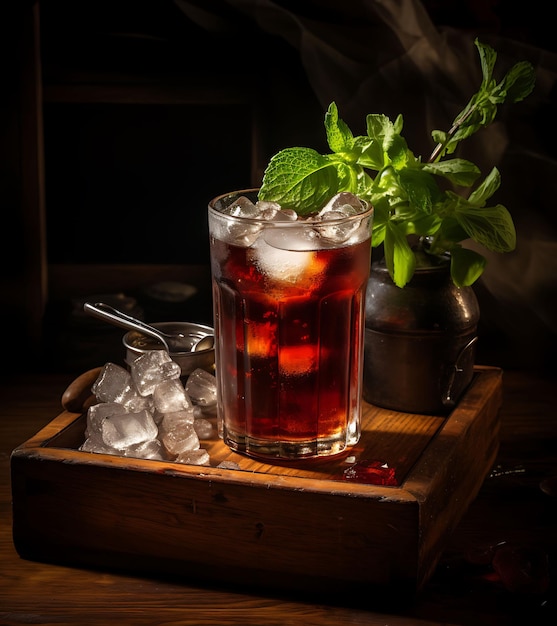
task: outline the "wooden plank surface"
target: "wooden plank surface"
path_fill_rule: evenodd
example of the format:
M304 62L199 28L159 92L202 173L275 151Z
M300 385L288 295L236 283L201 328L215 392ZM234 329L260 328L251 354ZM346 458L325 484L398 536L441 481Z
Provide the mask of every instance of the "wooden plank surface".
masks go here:
M35 560L115 567L136 563L155 573L176 573L191 563L204 579L229 583L231 576L247 585L291 589L301 586L309 590L374 588L374 595L393 592L406 597L424 584L440 555L443 542L475 496L493 461L501 381L500 369L478 370L462 413L458 406L448 417L402 414L366 405L361 442L347 453L325 461L267 464L229 451L216 436L208 445L213 467L194 466L77 451L84 438L85 416L66 411L12 453L12 472L15 544L21 556ZM396 468L399 485L387 486L344 480L349 458L357 463L378 460ZM493 455L471 462L471 440L483 440ZM214 466L225 458L238 464L239 469L223 469ZM408 489L406 483L413 487L418 497Z
M447 457L462 433L468 433L479 411L483 414L489 413L489 421L482 420L482 435L487 440L496 434L497 412L501 402L501 371L496 368L479 368L474 381L460 406L447 416L399 413L364 403L362 422L362 436L360 442L348 451L333 458L274 463L267 463L233 452L215 435L212 439L203 441L201 446L208 450L213 468L223 461L235 462L242 472L233 479L248 480L259 474L267 474L273 477L306 479L316 481L342 481L345 470L355 462L378 460L395 469L398 485L404 484L411 469L420 461L420 469L407 485L419 496L420 484L425 487L440 476L437 470L440 461ZM42 430L22 445L21 450L37 447L48 447L39 454L65 458L79 462L105 464L136 468L146 471L184 472L196 474L209 471L211 476L231 476L235 470L212 472L208 469L163 462L90 454L77 451L84 439L85 418L64 411ZM432 441L439 432L443 433L431 450L424 456ZM307 484L288 481L293 487L312 488ZM353 482L345 482L347 492L352 489ZM366 485L366 490L373 491L378 486ZM50 448L63 448L61 453L55 452ZM386 493L380 489L382 498ZM344 489L337 485L335 489Z
M386 607L371 601L366 594L330 595L326 598L312 598L301 589L295 596L234 587L207 584L178 574L164 579L155 576L28 561L17 556L12 540L9 459L11 450L30 438L60 413L60 396L73 377L67 375L30 375L4 380L0 410L0 557L3 566L0 571L0 623L99 624L116 623L144 625L235 625L250 626L296 624L327 626L346 624L366 626L438 626L450 624L486 624L500 626L521 623L550 624L553 591L525 592L507 589L496 576L489 562L471 565L469 553L505 540L523 548L539 550L551 560L557 555L554 499L539 490L539 482L557 474L557 458L554 443L557 439L557 424L553 398L554 380L522 372L509 371L503 377L503 405L501 411L501 446L495 462L493 475L488 478L453 534L432 579L410 604Z

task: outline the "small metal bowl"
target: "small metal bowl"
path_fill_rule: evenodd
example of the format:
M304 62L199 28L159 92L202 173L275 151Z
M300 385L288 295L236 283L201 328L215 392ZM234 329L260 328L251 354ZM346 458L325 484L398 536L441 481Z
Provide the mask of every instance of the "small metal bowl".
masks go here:
M208 349L193 351L169 352L171 359L180 365L182 372L182 377L186 377L198 367L214 374L215 360L215 352L214 347ZM126 356L125 361L128 366L139 356L150 350L165 349L159 341L134 330L126 333L123 338L123 343L126 349ZM213 328L201 324L185 322L159 322L150 325L166 333L181 333L191 339L192 348L199 340L209 335L214 335Z

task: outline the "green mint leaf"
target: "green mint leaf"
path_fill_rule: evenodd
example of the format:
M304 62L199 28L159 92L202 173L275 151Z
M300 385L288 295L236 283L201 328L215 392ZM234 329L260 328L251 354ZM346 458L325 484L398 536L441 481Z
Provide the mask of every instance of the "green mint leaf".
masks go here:
M375 141L366 140L368 141L362 147L362 152L359 161L363 166L376 171L382 170L386 166L385 156L386 156L380 144Z
M533 90L535 85L535 72L533 66L529 63L524 61L518 63L511 68L500 84L501 90L505 92L507 100L514 103L522 100L528 96Z
M466 106L454 121L450 132L442 136L441 131L435 131L431 134L438 141L438 145L432 156L431 161L437 160L446 154L453 154L459 142L467 138L481 128L487 126L493 122L497 113L497 105L507 101L516 102L526 97L534 89L535 77L534 68L528 62L521 62L512 67L498 84L493 77L494 66L498 55L490 46L481 43L476 38L475 43L479 53L483 78L478 92L474 94Z
M388 116L381 114L368 114L366 117L366 127L368 136L381 145L382 149L386 150L390 144L395 133L394 126Z
M456 206L454 216L460 225L470 237L491 251L503 253L513 251L516 246L516 232L512 218L505 206L499 204L491 207L476 207L464 199L460 199Z
M421 212L427 214L431 214L433 203L433 199L438 193L437 185L431 175L424 170L407 168L398 173L400 185L409 201L411 206Z
M374 182L367 172L360 166L353 166L349 169L356 174L356 186L345 186L345 191L351 191L360 197L360 198L367 199L371 196Z
M389 165L382 169L375 178L373 182L373 193L378 194L397 195L401 193L399 178L397 173L392 166Z
M476 38L474 42L479 54L482 73L483 78L480 87L480 91L489 90L492 80L493 72L497 57L497 54L491 46L482 43Z
M458 246L451 250L451 264L450 269L451 273L451 277L455 285L459 287L471 286L482 274L486 265L486 258L475 251Z
M534 68L528 62L516 63L499 82L493 77L497 55L492 48L475 40L482 72L482 83L447 132L435 130L431 133L437 144L427 163L414 156L402 135L403 119L400 115L393 122L385 115L371 114L366 117L366 136L355 136L341 118L334 102L329 105L325 118L325 129L331 154L321 155L309 148L289 148L274 156L266 169L259 195L260 199L275 201L304 215L319 209L330 197L341 191L349 191L372 203L375 209L372 238L373 247L383 244L387 266L396 285L404 286L413 275L416 259L408 240L409 236L427 237L429 253L438 255L451 252L453 281L461 285L471 284L482 273L485 261L481 255L461 248L460 242L471 238L488 249L498 252L508 252L516 246L516 234L511 214L501 205L485 206L500 184L500 174L495 167L467 199L450 190L450 186L469 187L476 184L480 174L476 165L464 159L443 157L454 153L460 142L494 121L500 104L521 101L534 89ZM438 179L445 179L441 187Z
M385 128L390 122L386 116L378 115L368 115L366 119L367 131L367 142L365 150L361 155L366 159L367 165L370 169L380 171L385 165L385 159L384 138L385 132Z
M390 221L386 226L386 230L384 242L384 252L386 265L393 282L399 287L404 287L410 280L413 276L416 264L416 258L403 231Z
M403 168L412 161L416 160L409 150L405 139L398 134L393 136L389 145L386 151L388 158L397 171Z
M386 115L378 114L369 114L366 119L367 136L373 140L368 151L368 158L372 159L375 164L375 169L380 170L386 165L385 160L385 154L390 152L390 156L391 160L399 158L400 152L402 148L400 141L400 131L402 128L402 116L399 115L394 124Z
M379 247L384 242L387 225L390 220L390 206L387 197L383 196L377 196L374 201L374 196L370 196L370 201L374 208L372 239L372 247Z
M453 244L469 238L469 234L465 231L454 216L447 216L442 221L439 228L435 234L435 239L431 247L431 252L436 253L436 248L439 248L439 253L442 253L446 249L451 249Z
M324 156L331 164L335 166L337 174L337 184L335 193L342 191L349 191L358 194L364 194L369 185L368 181L369 177L360 165L345 161L346 153L339 154L335 153L333 154Z
M423 170L428 173L444 177L454 184L461 186L468 187L472 185L477 179L481 172L477 166L471 162L464 159L457 158L423 165Z
M278 202L285 208L293 208L302 216L318 209L339 190L347 180L346 169L326 156L321 155L311 148L288 148L276 154L271 160L266 168L262 184L258 196L260 200L269 200Z
M359 136L354 138L352 149L352 154L356 156L357 163L364 168L372 170L380 170L384 165L384 154L381 146L379 146L372 138L365 136Z
M452 125L457 129L452 135L447 147L447 153L453 153L456 147L460 142L474 134L483 127L490 125L495 119L497 112L497 106L488 95L481 93L473 97L466 110L466 118L464 122L459 122L464 116L459 116Z
M430 132L434 142L437 144L445 145L448 144L450 137L448 133L444 131L438 130L434 130Z
M348 152L352 149L354 141L353 135L351 131L344 121L339 118L336 104L334 102L330 104L325 116L325 125L328 144L331 150L336 153Z
M469 203L479 207L485 206L486 202L497 190L500 186L501 182L501 177L498 168L493 168L476 190L471 193L468 199Z
M434 214L420 216L408 222L405 229L408 234L415 234L421 237L428 237L434 235L440 228L443 223L438 215Z

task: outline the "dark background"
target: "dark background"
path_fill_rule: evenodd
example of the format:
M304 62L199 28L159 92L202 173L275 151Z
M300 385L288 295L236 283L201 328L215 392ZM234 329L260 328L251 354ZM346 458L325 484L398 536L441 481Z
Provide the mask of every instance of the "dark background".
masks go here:
M354 133L363 134L367 112L404 115L406 139L416 154L429 155L433 147L430 130L447 129L482 79L474 37L495 47L502 68L524 58L535 64L537 75L536 91L525 102L503 109L495 125L462 147L460 155L476 162L486 172L497 164L504 180L495 200L508 206L519 232L517 250L509 255L489 255L487 271L475 287L482 311L478 361L488 364L555 371L557 264L555 80L557 57L548 4L539 0L524 5L505 1L410 0L395 2L315 0L250 1L246 0L104 0L88 3L60 0L27 1L4 5L1 23L3 76L7 87L0 111L2 210L2 326L22 330L6 332L6 348L18 367L76 369L95 365L101 351L80 359L83 320L74 309L89 292L86 285L62 299L53 288L50 268L107 265L163 265L208 266L206 204L218 193L259 184L267 160L281 148L300 144L327 152L323 124L324 111L333 99ZM24 151L32 121L21 103L29 90L28 40L19 26L34 11L38 18L34 34L38 49L32 58L40 87L39 155L45 160L39 195L44 201L44 223L38 228L34 211L27 211L29 185L22 172L29 163ZM182 283L197 283L199 296L174 306L169 299L153 302L151 278L134 290L123 290L150 322L174 317L212 323L206 278L185 274ZM37 227L45 252L46 290L38 305L28 298L35 279ZM99 343L109 331L87 326L88 343ZM33 333L25 317L42 319L40 335ZM107 339L120 350L120 330ZM109 295L120 295L113 275Z

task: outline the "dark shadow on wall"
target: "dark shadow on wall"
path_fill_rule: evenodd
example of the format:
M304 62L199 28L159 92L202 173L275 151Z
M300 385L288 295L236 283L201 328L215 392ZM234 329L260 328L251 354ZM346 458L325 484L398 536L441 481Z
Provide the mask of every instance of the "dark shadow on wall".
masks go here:
M493 200L507 206L515 221L518 237L517 250L507 255L488 254L488 267L476 287L481 306L480 339L477 357L484 363L507 367L525 367L555 372L557 344L557 213L554 207L557 195L556 108L557 51L547 4L537 0L527 9L507 2L463 0L405 0L398 2L359 2L339 3L334 0L270 1L231 0L214 4L212 19L202 0L175 0L187 16L208 28L217 15L225 22L231 16L245 18L245 28L259 28L267 34L283 38L299 55L299 60L324 112L331 101L337 102L341 116L357 134L365 133L365 115L370 112L404 116L404 135L416 155L430 155L433 145L430 134L431 129L446 129L480 84L481 72L474 37L492 46L498 53L498 67L506 68L520 60L528 60L535 66L537 77L536 91L525 101L501 110L497 122L460 146L458 155L476 162L486 174L494 165L500 169L503 183ZM321 149L322 128L312 144L285 141L280 148L298 144Z

